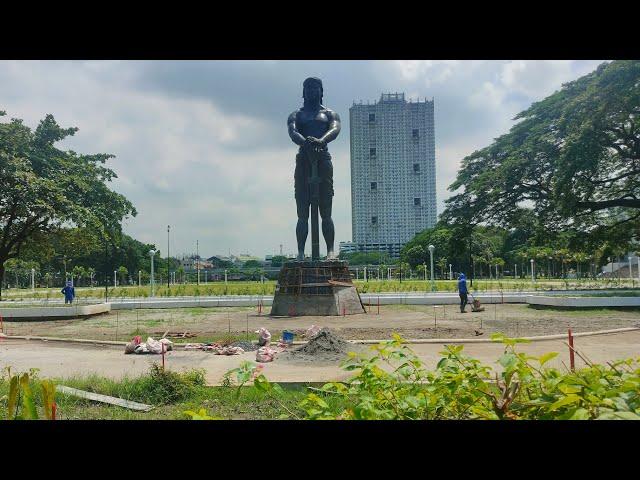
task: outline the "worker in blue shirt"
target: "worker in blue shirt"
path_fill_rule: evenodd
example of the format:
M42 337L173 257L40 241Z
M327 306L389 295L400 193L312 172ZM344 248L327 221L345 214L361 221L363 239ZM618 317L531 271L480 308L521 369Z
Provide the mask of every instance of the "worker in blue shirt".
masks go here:
M460 299L460 309L461 313L466 313L465 307L468 302L467 296L468 292L466 282L466 278L463 272L459 276L458 284L458 288Z

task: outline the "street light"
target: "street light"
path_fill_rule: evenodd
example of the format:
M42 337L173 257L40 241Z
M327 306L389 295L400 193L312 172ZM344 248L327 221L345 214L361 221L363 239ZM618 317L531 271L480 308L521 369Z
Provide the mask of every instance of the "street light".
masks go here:
M424 280L426 284L427 279L427 275L426 262L423 262L424 272Z
M170 232L170 225L168 225L167 228L167 291L169 291L170 287L170 276L171 278L170 271L170 257L169 248L170 244L169 242L170 236L169 238Z
M152 249L149 252L151 259L151 297L154 297L155 294L154 289L154 257L156 253L156 251Z
M534 259L530 259L531 267L531 273L532 283L535 283L534 270Z
M449 264L449 274L450 274L449 278L451 281L452 277L452 264Z
M114 287L117 287L117 271L114 271Z
M430 259L431 279L431 290L435 292L434 273L434 268L433 253L435 249L435 248L432 244L428 246L428 248L430 255Z
M31 278L32 290L35 291L35 269L33 268L31 268Z

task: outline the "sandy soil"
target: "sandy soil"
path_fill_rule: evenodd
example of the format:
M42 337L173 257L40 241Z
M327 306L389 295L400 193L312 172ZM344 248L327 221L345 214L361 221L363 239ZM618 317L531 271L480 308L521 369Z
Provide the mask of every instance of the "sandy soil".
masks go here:
M476 331L486 336L494 332L501 332L509 336L530 336L563 333L569 328L577 332L636 326L640 326L640 309L612 309L580 310L538 309L525 305L499 304L486 306L485 312L461 314L455 306L439 307L415 305L382 306L378 315L376 307L370 308L369 313L349 316L272 318L258 314L254 307L120 310L90 318L39 322L4 322L4 332L11 335L33 335L114 340L129 340L134 334L160 336L166 331L195 333L199 337L185 341L197 341L231 334L244 337L248 330L250 340L256 336L253 332L263 325L278 339L284 329L296 332L296 339L301 339L301 334L312 325L327 326L346 339L388 339L393 331L407 338L470 338L476 336Z

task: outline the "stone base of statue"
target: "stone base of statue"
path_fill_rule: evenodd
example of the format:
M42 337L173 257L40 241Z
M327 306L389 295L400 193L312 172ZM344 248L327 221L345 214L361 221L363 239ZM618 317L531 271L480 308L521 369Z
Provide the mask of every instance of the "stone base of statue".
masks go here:
M352 281L348 268L348 262L337 260L327 261L291 261L284 264L280 272L270 315L275 316L326 316L347 315L366 313L358 292Z

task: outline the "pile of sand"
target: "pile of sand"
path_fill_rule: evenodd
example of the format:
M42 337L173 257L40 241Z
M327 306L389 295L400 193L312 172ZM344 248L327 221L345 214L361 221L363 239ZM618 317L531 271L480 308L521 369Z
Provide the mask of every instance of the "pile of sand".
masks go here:
M305 344L299 347L279 355L279 358L296 361L317 362L332 362L342 360L346 358L348 352L353 351L357 351L359 347L345 340L331 331L327 328L323 328Z

